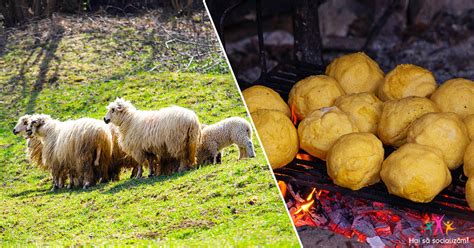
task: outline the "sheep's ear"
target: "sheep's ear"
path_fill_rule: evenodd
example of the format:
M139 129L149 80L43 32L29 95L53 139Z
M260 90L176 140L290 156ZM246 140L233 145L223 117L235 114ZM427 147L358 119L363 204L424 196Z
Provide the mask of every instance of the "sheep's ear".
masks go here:
M117 105L116 110L119 112L123 111L123 109L124 109L122 105Z

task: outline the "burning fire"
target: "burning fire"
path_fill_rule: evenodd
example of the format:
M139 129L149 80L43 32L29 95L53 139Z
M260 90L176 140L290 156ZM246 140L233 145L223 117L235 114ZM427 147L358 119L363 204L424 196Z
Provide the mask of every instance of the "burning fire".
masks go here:
M295 111L296 111L295 109L295 105L293 105L295 104L291 105L291 119L294 125L298 124L297 123L297 119Z
M360 242L373 242L374 238L383 243L389 247L404 247L410 245L409 240L419 240L425 238L444 238L448 237L447 231L449 231L449 237L474 237L474 229L469 227L473 223L457 219L452 219L445 221L444 225L451 227L449 230L444 230L444 234L440 232L435 237L435 229L433 224L433 235L426 231L427 227L427 223L432 222L437 217L432 214L424 214L415 210L394 208L384 203L367 201L346 196L340 193L333 193L322 189L312 188L309 194L300 195L300 192L294 191L292 184L288 184L282 181L277 182L284 197L292 219L296 227L307 226L321 227L342 235L348 238L354 238ZM414 244L414 248L420 245Z

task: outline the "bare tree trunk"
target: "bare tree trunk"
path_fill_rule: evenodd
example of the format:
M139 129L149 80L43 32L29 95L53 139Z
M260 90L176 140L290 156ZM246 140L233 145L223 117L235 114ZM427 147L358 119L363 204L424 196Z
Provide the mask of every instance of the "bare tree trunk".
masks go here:
M51 17L54 11L55 13L56 9L56 0L47 0L47 9L46 13L48 17Z
M41 16L42 8L42 0L33 0L33 13L35 17L39 17Z

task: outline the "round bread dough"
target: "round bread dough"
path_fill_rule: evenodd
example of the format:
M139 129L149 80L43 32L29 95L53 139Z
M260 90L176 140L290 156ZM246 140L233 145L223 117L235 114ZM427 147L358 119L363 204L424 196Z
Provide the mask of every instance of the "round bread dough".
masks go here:
M356 93L342 96L337 99L334 105L336 106L344 112L349 115L349 116L360 132L367 132L376 133L379 120L382 110L383 102L378 99L374 94L366 92L362 93Z
M469 137L473 142L474 140L474 114L470 115L469 115L464 118L464 122L466 126L469 136Z
M263 145L266 154L273 169L279 168L284 166L291 162L295 157L299 149L298 144L299 144L297 132L295 127L291 121L286 115L279 111L273 110L256 110L252 116L259 137Z
M443 112L453 112L457 114L462 118L464 118L468 115L474 114L474 82L470 80L461 78L455 78L445 82L435 91L431 97L431 99L439 108Z
M359 52L357 53L347 54L333 60L326 69L326 74L336 79L343 89L346 94L365 92L375 93L375 92L384 76L384 74L377 63L369 57L364 52Z
M433 112L438 112L438 109L434 103L428 99L423 97L408 97L398 100L393 100L384 102L381 116L379 122L377 132L378 136L384 144L390 145L398 147L406 143L406 138L409 127L414 121L426 113Z
M432 73L428 70L412 64L402 64L397 66L385 76L378 90L378 95L380 99L384 101L400 99L410 96L415 96L426 97L431 95L435 91L437 86L436 81Z
M465 125L462 120L457 114L453 113L427 113L412 123L408 131L407 138L407 142L430 146L439 149L442 153L449 170L453 170L459 167L463 162L464 153L470 141L468 135Z
M279 94L270 88L260 85L256 85L245 89L242 93L244 98L247 106L251 114L257 110L262 109L277 110L283 112L286 116L291 117L291 113L288 106Z
M466 183L466 199L468 204L472 211L474 211L474 177L471 177L470 179L469 177Z
M333 179L335 184L347 188L354 190L358 190L362 188L376 183L380 181L379 173L381 169L381 165L384 159L384 151L382 143L374 134L366 132L362 132L358 133L352 133L341 136L334 144L329 151L327 155L327 163L328 175Z
M325 161L327 152L338 138L345 134L354 132L358 132L356 125L351 121L349 116L336 107L334 105L333 107L325 108L311 112L298 126L298 134L300 142L300 147L311 155L319 158Z
M389 193L408 199L415 202L420 202L424 203L429 202L446 187L451 183L451 174L443 159L441 152L437 149L428 146L411 143L407 143L389 155L383 163L380 175L382 180L388 188Z
M464 163L463 167L464 173L467 177L474 177L474 141L472 141L468 146L465 151L464 158Z
M338 97L344 94L342 89L334 78L324 75L316 75L307 77L297 82L292 88L289 94L288 104L295 107L295 113L298 120L302 120L311 112L320 108L332 106Z

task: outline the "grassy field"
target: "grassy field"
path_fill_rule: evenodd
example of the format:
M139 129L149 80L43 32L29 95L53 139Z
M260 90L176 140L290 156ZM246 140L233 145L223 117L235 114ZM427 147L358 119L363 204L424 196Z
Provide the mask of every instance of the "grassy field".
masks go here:
M159 12L126 18L58 16L52 23L46 20L32 24L21 30L8 30L0 45L0 103L0 174L2 185L0 192L0 246L51 245L124 245L209 246L266 246L297 247L299 244L260 147L255 139L257 158L237 162L237 148L225 149L222 164L203 167L183 173L147 179L129 179L130 171L123 174L120 181L96 186L88 190L68 190L50 191L52 182L49 174L28 163L25 154L25 141L11 133L18 117L26 113L45 113L62 120L84 117L103 118L106 112L105 106L119 95L131 101L140 109L157 109L164 106L177 105L193 109L203 123L212 123L231 116L247 116L237 89L219 52L209 23L201 11L188 17L165 16Z

